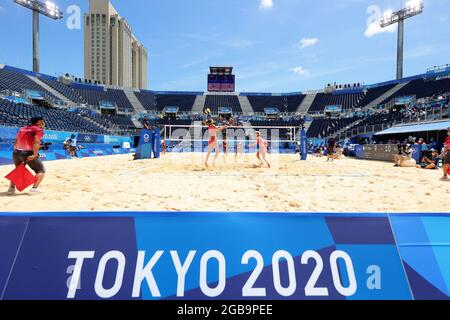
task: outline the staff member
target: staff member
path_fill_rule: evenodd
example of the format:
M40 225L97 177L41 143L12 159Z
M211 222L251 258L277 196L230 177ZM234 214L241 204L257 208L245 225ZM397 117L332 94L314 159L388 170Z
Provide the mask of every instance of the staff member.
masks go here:
M36 180L30 192L33 193L41 193L39 186L44 178L45 174L45 168L42 162L39 158L38 152L39 152L41 141L44 135L43 129L45 125L45 120L41 117L35 117L30 120L30 125L19 129L14 145L13 160L16 167L26 162L31 169L36 173ZM11 183L8 191L8 195L14 195L16 190L14 183Z
M445 147L443 157L443 167L444 175L442 179L440 180L445 181L449 181L448 176L448 174L450 166L450 126L447 130L448 135L444 143Z
M336 153L336 145L337 145L336 141L332 135L330 135L328 139L327 156L327 162L331 160L331 162L333 162L335 153Z

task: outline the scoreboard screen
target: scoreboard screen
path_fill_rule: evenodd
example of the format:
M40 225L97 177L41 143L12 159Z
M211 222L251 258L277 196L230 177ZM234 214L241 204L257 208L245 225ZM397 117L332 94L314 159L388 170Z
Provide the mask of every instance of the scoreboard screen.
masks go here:
M229 66L210 66L210 72L208 76L208 92L235 92L235 76L233 73L233 67Z
M235 75L214 75L210 74L209 76L208 74L208 91L213 92L234 92L235 90Z

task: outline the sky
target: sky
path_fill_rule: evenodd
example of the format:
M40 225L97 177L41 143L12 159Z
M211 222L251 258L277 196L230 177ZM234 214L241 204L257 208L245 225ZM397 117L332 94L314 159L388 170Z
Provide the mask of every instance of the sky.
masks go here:
M161 91L205 91L209 65L232 65L236 76L236 89L240 92L270 92L279 93L323 89L327 83L360 83L371 84L394 79L396 74L396 27L382 30L373 24L384 11L400 9L408 0L187 0L112 0L114 7L130 24L136 37L146 46L149 52L149 89ZM430 67L450 63L450 0L424 0L425 6L424 14L408 19L405 28L405 77L423 73ZM67 73L83 78L83 23L77 28L77 17L83 16L88 10L89 0L53 0L65 13L65 20L55 21L45 17L41 17L41 72L55 76ZM31 70L32 61L31 12L9 0L0 0L0 63ZM81 15L77 15L73 8L78 8Z

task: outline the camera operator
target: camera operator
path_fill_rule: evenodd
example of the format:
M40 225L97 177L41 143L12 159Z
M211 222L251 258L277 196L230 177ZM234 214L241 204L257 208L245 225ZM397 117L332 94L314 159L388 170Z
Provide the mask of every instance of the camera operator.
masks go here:
M399 144L398 147L398 155L394 155L395 168L396 167L409 167L414 166L415 168L416 164L415 161L411 158L413 150L411 146L406 140L403 144ZM412 165L413 160L414 161L414 165Z
M439 164L440 160L439 155L437 150L432 149L424 152L424 155L421 161L420 165L417 165L417 168L428 169L438 169Z
M14 145L13 160L16 167L24 163L26 163L36 174L36 180L30 192L33 193L41 193L39 186L44 178L45 174L45 168L42 162L39 158L39 154L38 153L41 147L41 141L44 135L43 129L45 125L45 120L41 117L35 117L30 120L30 125L19 129ZM11 182L10 186L7 193L9 195L14 195L16 191L15 184Z

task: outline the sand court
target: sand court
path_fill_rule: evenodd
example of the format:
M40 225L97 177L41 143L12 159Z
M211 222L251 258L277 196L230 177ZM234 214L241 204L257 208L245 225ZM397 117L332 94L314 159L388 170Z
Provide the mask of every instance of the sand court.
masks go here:
M273 169L260 168L254 154L236 158L231 154L225 159L221 153L215 167L206 168L201 164L206 154L182 153L164 154L161 159L132 161L132 155L125 155L46 162L47 175L42 186L45 193L31 196L27 192L10 197L6 196L8 184L6 179L1 179L0 206L2 212L105 211L204 211L251 212L255 211L284 212L349 212L353 213L374 212L450 212L450 203L443 200L450 197L450 184L439 181L442 171L422 170L411 168L394 168L392 163L348 159L327 163L325 158L310 158L305 162L300 161L298 155L272 155ZM13 166L1 166L0 173L3 177L12 170Z

